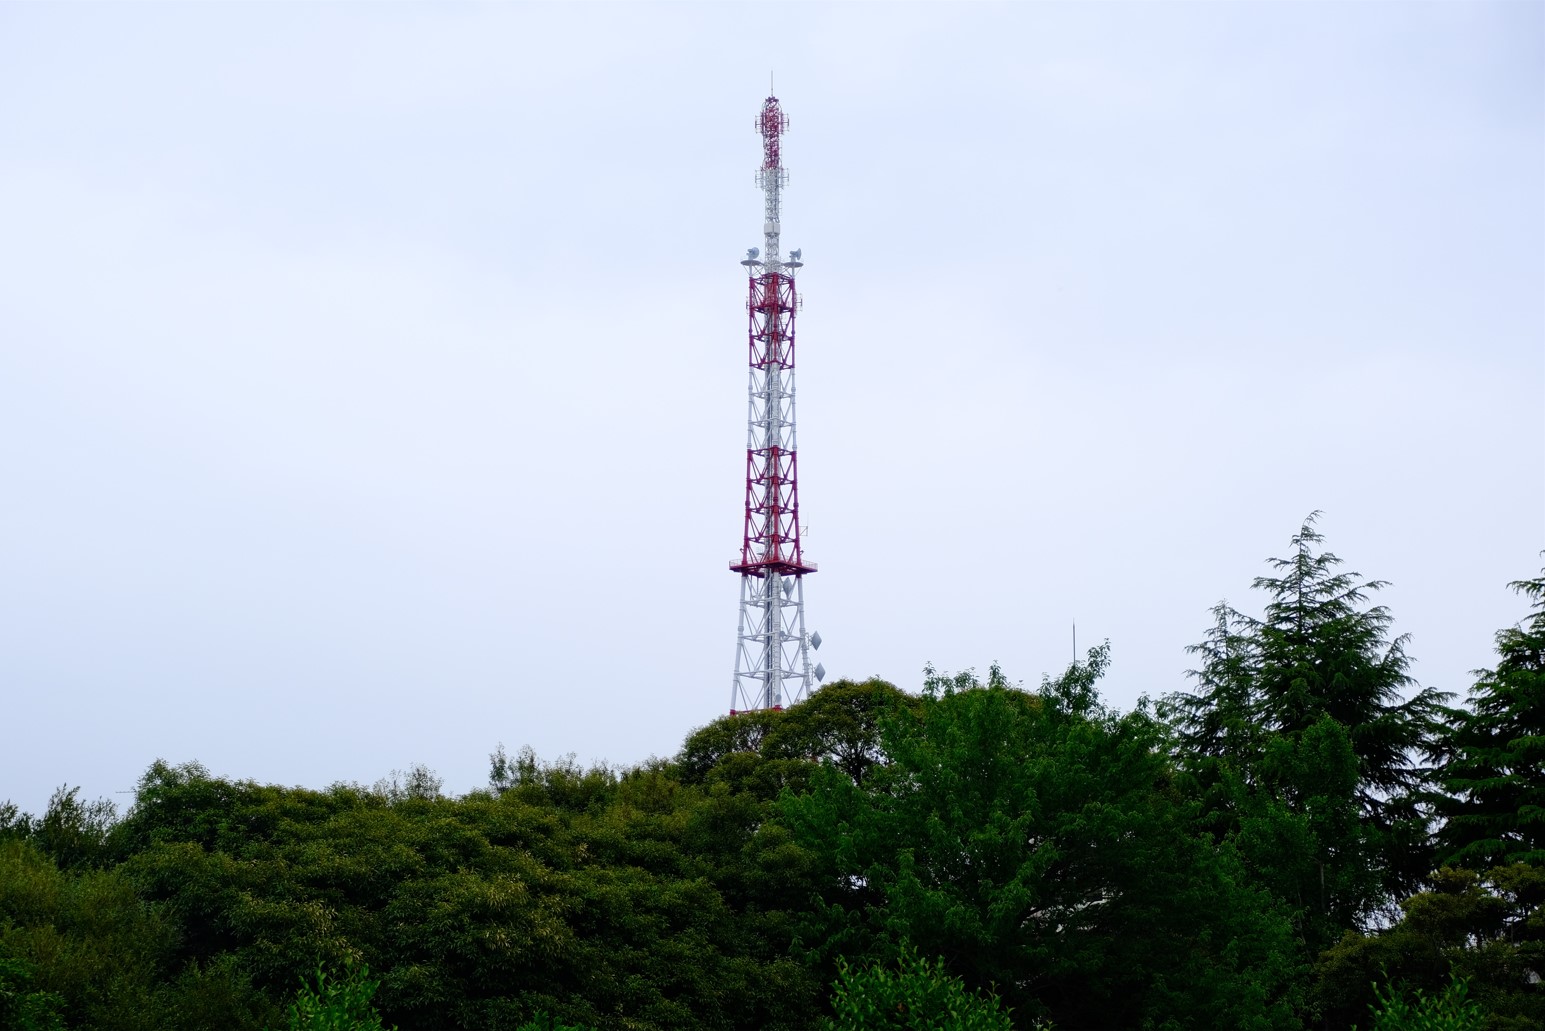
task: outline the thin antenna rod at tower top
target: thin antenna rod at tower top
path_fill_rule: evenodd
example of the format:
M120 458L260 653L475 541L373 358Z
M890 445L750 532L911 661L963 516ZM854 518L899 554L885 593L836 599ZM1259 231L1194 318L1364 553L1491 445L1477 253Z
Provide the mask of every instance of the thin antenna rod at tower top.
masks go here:
M776 95L774 80L774 72L770 70L770 89L769 91L770 95Z

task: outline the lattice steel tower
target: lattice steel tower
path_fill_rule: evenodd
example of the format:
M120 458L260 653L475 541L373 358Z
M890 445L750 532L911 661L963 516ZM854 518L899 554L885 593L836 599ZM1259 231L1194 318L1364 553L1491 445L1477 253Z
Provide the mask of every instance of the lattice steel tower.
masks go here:
M743 262L749 277L749 403L744 530L741 555L729 567L741 576L739 624L731 712L782 707L802 699L825 672L821 666L810 667L810 649L819 647L820 635L806 633L802 579L818 567L803 557L799 509L795 415L795 315L800 306L795 287L795 273L802 265L799 249L782 259L780 247L780 199L788 176L781 163L780 141L789 124L775 96L766 98L755 126L763 141L763 161L755 179L764 193L764 248L751 248Z

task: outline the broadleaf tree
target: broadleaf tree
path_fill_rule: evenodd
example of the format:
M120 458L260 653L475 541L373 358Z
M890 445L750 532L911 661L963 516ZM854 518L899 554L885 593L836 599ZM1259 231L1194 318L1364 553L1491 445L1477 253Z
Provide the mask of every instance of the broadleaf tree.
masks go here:
M985 686L969 675L931 676L917 707L895 709L879 726L884 757L857 782L832 764L815 773L808 794L784 796L784 817L815 863L821 892L804 939L851 963L892 964L905 943L942 958L972 991L995 991L1022 1022L1049 1017L1060 1029L1181 1025L1267 1028L1296 1026L1285 996L1292 973L1279 962L1289 953L1286 924L1267 900L1241 882L1230 854L1195 832L1194 807L1176 792L1160 726L1143 712L1115 715L1102 706L1093 687L1108 658L1104 647L1034 693L1015 689L995 669Z

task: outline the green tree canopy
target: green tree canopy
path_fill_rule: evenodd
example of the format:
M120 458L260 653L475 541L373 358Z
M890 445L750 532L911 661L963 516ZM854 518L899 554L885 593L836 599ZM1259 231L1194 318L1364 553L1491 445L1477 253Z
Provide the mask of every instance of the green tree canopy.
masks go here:
M1446 822L1438 835L1444 863L1482 868L1519 861L1545 866L1545 577L1511 583L1511 587L1529 598L1533 611L1523 623L1503 629L1496 636L1497 664L1491 669L1477 671L1466 709L1453 711L1455 726L1449 740L1441 777L1447 796L1441 803Z
M1488 1031L1531 1031L1545 1025L1545 987L1538 978L1545 967L1545 870L1519 863L1481 873L1448 867L1434 873L1430 889L1401 901L1401 919L1389 927L1367 933L1349 932L1319 959L1312 1004L1327 1027L1365 1026L1370 1007L1379 1008L1382 998L1441 999L1456 976L1465 983L1467 996L1486 1014ZM1423 1003L1407 1001L1407 1010Z
M1168 695L1163 708L1176 730L1176 753L1210 801L1214 833L1238 836L1245 822L1278 807L1276 822L1293 821L1313 832L1298 842L1294 875L1269 881L1277 895L1301 911L1311 951L1329 944L1348 922L1368 919L1413 888L1428 871L1427 815L1420 804L1433 773L1420 761L1434 751L1444 693L1417 686L1410 676L1405 636L1391 636L1393 618L1385 607L1366 603L1385 583L1338 570L1342 560L1321 547L1313 513L1292 538L1291 555L1270 560L1276 575L1256 578L1251 586L1267 595L1259 618L1221 603L1206 639L1190 649L1202 662L1191 674L1196 689ZM1284 868L1282 852L1246 850L1246 858L1255 869ZM1338 735L1345 739L1355 776L1342 774Z
M1238 882L1230 859L1193 832L1192 810L1174 790L1161 727L1143 713L1117 716L1102 709L1093 688L1108 659L1103 647L1035 694L1016 689L994 668L984 686L969 675L931 678L915 710L899 709L878 724L885 759L858 782L828 764L818 772L807 795L785 795L784 809L799 841L816 856L824 903L806 938L851 959L887 963L903 940L939 957L974 990L993 989L1023 1017L1049 1016L1061 1028L1132 1027L1174 1019L1200 1026L1269 1027L1294 1025L1281 999L1287 973L1272 958L1285 953L1286 927L1264 900Z
M1314 527L1319 513L1311 514L1292 538L1292 555L1268 560L1279 575L1255 578L1251 587L1268 595L1263 614L1257 618L1223 604L1214 609L1216 621L1204 642L1188 649L1203 658L1201 667L1191 672L1198 690L1173 694L1167 699L1185 754L1229 758L1251 779L1267 779L1266 787L1291 791L1293 785L1270 783L1267 771L1251 766L1263 734L1299 735L1327 716L1348 729L1360 769L1356 793L1362 816L1387 827L1402 803L1426 783L1428 773L1416 760L1429 746L1443 693L1418 686L1410 676L1405 636L1390 637L1393 618L1383 605L1366 606L1368 596L1388 585L1384 581L1364 580L1356 572L1337 572L1342 560L1331 552L1317 550L1324 538Z
M838 978L834 986L833 1015L824 1025L825 1031L1012 1031L1014 1027L996 997L970 992L959 978L949 976L941 959L929 961L905 944L899 951L896 968L882 966L854 967L840 960Z

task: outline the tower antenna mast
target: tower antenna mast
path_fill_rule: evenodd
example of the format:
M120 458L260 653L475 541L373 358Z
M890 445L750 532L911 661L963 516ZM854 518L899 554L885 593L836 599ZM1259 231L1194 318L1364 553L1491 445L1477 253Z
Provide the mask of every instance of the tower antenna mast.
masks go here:
M755 178L764 195L763 249L750 248L743 262L749 278L749 351L748 424L743 542L740 556L729 568L740 575L740 606L731 712L780 708L801 700L826 673L819 664L812 670L809 652L820 645L820 635L806 633L803 590L803 577L817 571L817 564L803 557L797 476L798 452L795 424L795 316L799 306L794 275L802 265L799 249L784 258L781 249L781 192L789 177L781 162L781 138L789 125L776 96L768 95L757 118L756 129L762 139L762 162Z

